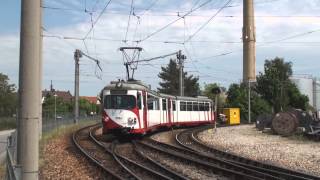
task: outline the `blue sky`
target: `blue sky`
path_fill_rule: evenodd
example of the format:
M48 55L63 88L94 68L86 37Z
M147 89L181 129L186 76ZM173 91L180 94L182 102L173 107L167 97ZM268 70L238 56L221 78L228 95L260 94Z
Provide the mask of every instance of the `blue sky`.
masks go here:
M100 60L103 69L102 80L95 78L96 67L93 61L86 58L81 58L80 64L80 95L97 95L102 88L112 80L125 77L125 70L121 54L118 49L122 46L137 45L129 40L140 40L174 20L180 15L207 1L205 0L133 0L133 12L138 16L131 16L127 36L128 44L121 42L125 37L131 4L131 0L112 0L106 10L97 22L93 31L89 33L84 45L83 41L75 40L66 40L56 37L70 37L83 38L92 25L90 12L92 12L92 21L95 21L108 0L43 0L44 19L43 26L45 30L44 34L51 37L44 37L44 59L43 88L49 88L51 79L56 89L73 91L74 67L73 54L76 48L81 50ZM228 87L230 83L238 83L242 77L242 45L241 40L242 18L242 0L232 0L228 8L223 10L188 42L184 45L164 42L169 41L182 42L189 37L225 4L228 0L213 0L183 19L179 20L158 33L139 44L145 50L141 51L141 58L147 58L167 54L181 49L187 57L185 69L188 73L199 77L201 85L215 82ZM320 51L316 50L320 47L320 0L255 0L256 29L257 39L256 59L257 73L263 70L264 60L273 58L277 56L293 62L293 69L295 74L309 74L320 78L319 66ZM0 72L7 74L13 83L17 84L18 80L20 13L20 0L3 0L0 9ZM156 88L160 80L157 76L161 67L167 64L169 58L153 61L149 64L139 65L135 77ZM230 54L219 56L231 52Z

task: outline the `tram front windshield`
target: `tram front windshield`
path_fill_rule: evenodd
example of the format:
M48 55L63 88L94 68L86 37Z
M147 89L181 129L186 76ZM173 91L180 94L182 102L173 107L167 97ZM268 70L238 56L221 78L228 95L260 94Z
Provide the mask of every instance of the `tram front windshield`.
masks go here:
M107 109L132 109L136 107L136 100L134 96L130 95L106 95L104 99L104 108Z

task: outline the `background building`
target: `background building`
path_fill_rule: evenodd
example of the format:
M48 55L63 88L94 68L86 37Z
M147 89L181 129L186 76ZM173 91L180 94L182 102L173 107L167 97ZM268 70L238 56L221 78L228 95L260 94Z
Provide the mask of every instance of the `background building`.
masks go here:
M290 78L290 79L297 87L302 94L306 95L309 99L309 105L313 107L318 111L320 110L320 80L311 76L312 75L295 75L291 77Z

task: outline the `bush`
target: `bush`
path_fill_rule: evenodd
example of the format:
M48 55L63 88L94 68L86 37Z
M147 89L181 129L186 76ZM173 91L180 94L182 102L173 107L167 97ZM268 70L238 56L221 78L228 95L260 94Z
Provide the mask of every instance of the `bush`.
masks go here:
M17 125L16 122L16 118L12 117L0 117L0 130L2 130L15 129Z

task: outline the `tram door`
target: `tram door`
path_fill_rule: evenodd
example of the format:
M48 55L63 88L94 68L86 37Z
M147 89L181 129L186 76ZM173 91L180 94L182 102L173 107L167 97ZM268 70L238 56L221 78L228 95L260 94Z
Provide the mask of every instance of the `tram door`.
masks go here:
M147 119L147 98L146 100L147 96L145 91L141 92L143 93L142 100L143 98L143 109L142 118L141 118L143 121L143 126L146 130L148 128Z
M167 99L163 98L162 101L162 108L161 119L160 123L163 124L167 123Z
M173 114L172 115L172 110L171 105L172 101L169 97L168 102L168 123L171 125L172 118Z

